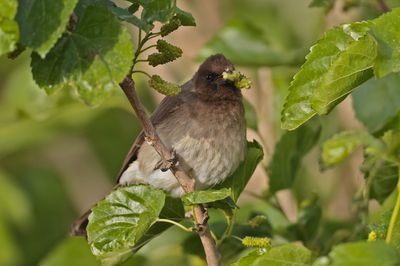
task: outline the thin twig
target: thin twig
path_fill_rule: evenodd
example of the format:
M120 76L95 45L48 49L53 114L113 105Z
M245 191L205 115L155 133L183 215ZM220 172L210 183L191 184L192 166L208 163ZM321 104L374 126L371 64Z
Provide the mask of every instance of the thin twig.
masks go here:
M380 10L384 13L389 12L391 10L385 2L384 0L376 0L378 6Z
M153 146L163 161L164 165L170 164L169 170L172 172L181 186L185 193L193 192L195 187L195 180L190 178L183 169L179 163L171 165L171 161L175 160L174 156L168 148L163 144L149 118L145 112L142 104L138 98L135 89L135 84L129 73L119 85L126 95L136 114L142 126L146 141ZM209 266L216 266L220 265L220 255L216 247L215 241L212 237L208 224L205 223L199 227L198 233L200 238L206 255L206 259ZM194 211L195 217L199 218L203 222L205 213L203 207L199 205L200 206L195 206Z
M151 75L144 71L136 70L132 71L132 74L137 73L143 74L150 78L151 78Z

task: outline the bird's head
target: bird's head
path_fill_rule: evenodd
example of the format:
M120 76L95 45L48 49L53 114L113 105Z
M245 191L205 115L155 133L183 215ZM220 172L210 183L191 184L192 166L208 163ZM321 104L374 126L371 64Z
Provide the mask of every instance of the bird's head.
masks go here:
M221 54L217 54L209 57L201 64L197 72L194 77L195 90L198 95L205 100L232 100L241 99L242 95L240 90L236 87L232 81L223 79L223 72L230 72L235 69L234 65L226 58Z

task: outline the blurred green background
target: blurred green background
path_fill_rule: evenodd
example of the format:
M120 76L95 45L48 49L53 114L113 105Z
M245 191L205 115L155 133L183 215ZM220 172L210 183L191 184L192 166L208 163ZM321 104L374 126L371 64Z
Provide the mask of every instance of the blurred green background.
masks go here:
M34 82L30 72L30 58L27 52L15 60L0 56L0 266L29 265L98 265L88 248L83 238L67 238L71 223L111 189L124 157L140 128L127 102L117 87L109 99L98 107L89 107L78 100L73 91L64 90L48 97ZM279 122L280 109L292 76L297 70L309 48L325 30L337 24L374 17L379 13L373 1L338 1L332 10L328 12L321 8L309 8L310 0L279 0L217 1L208 0L204 1L177 1L182 8L192 12L197 22L197 28L189 27L181 29L166 38L183 49L185 55L174 63L154 69L148 68L149 73L159 72L165 79L182 83L193 75L200 60L210 53L221 51L254 80L253 89L245 93L245 97L254 107L258 116L258 135L249 129L248 139L256 138L262 142L266 153L265 166L270 158L275 143L281 133ZM304 198L312 193L319 194L326 215L345 222L351 215L351 198L363 179L357 168L361 160L361 154L357 154L341 168L320 174L315 163L303 168L294 197ZM195 255L184 255L182 244L186 236L176 229L170 229L167 233L156 239L125 265L204 265ZM253 178L242 198L241 211L238 219L246 219L250 209L267 208L253 195L261 195L267 188L267 175L261 166ZM363 127L354 117L349 98L323 121L325 138L340 129ZM149 111L153 110L161 97L149 89L144 81L137 77L140 96ZM290 197L283 195L287 202L286 209L288 215L295 217L296 207L291 204ZM219 213L211 214L213 224L223 219ZM309 159L317 157L314 149ZM350 5L359 2L357 8Z

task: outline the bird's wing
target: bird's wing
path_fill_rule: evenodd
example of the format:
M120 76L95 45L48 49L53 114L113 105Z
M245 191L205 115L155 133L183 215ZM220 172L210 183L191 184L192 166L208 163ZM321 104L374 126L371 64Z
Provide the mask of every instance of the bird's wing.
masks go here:
M178 109L182 103L182 97L184 93L188 92L191 85L190 81L182 86L182 91L180 95L174 96L168 96L164 98L154 112L151 117L151 121L155 127L163 121L170 115ZM140 148L144 141L144 132L142 131L137 137L127 155L124 161L120 171L118 175L117 184L121 176L124 171L128 168L131 163L137 159L137 154Z

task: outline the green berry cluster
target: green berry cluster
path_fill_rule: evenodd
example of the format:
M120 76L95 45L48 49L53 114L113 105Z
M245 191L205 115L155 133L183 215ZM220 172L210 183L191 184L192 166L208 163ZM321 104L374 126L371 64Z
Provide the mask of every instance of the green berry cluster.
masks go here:
M157 45L156 47L159 52L160 53L154 53L149 55L148 57L148 61L150 65L154 67L158 65L167 63L175 60L180 57L181 57L182 53L182 51L180 48L170 44L164 40L159 40L157 41Z
M149 85L157 91L165 95L170 96L176 95L180 93L181 89L178 85L168 82L164 80L158 75L152 75L149 81Z
M227 71L223 72L223 79L233 81L235 86L239 89L250 89L252 84L250 79L248 78L243 74L238 71L234 70L236 71Z
M271 248L271 239L266 237L252 237L246 236L246 237L242 239L242 244L247 247L253 247L264 248L268 249Z
M160 29L160 34L162 37L166 36L177 29L181 26L181 22L177 17L173 17L168 23L163 25Z

